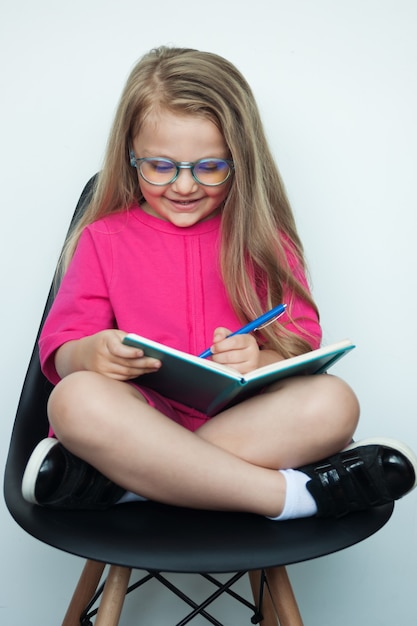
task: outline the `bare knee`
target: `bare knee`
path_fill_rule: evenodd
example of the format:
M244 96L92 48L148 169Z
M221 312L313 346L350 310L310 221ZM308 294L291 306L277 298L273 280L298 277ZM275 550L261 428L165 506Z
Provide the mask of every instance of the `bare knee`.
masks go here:
M278 391L277 399L282 392L290 399L289 406L291 410L292 428L295 434L308 444L313 453L316 446L320 455L324 456L335 452L346 446L351 440L359 419L359 404L356 396L348 384L341 379L332 375L315 375L317 376L301 377L286 379L274 390Z
M335 439L334 444L336 449L343 447L350 441L356 428L359 419L360 409L357 397L349 385L341 379L332 375L325 375L317 377L317 382L321 387L320 393L315 395L317 405L316 409L318 418L327 424Z
M48 404L48 415L52 428L59 439L70 447L78 441L90 436L98 427L102 405L100 390L102 382L102 376L93 372L82 371L68 375L59 382L51 393Z
M100 445L105 439L113 441L119 430L121 407L132 407L132 402L136 412L139 403L147 404L144 398L137 389L123 381L115 380L95 372L81 371L70 374L60 381L51 394L48 405L48 414L53 430L60 441L72 451L79 449L79 445Z

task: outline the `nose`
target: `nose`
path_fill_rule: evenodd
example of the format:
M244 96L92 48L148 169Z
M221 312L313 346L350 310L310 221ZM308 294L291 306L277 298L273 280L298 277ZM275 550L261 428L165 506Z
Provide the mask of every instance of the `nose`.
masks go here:
M192 193L197 190L198 184L193 177L191 171L190 167L181 167L177 179L172 183L172 187L174 191L181 195L187 195Z

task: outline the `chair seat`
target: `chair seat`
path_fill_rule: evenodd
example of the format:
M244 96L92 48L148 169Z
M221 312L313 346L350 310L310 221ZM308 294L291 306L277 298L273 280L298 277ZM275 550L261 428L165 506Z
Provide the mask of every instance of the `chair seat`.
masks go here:
M31 534L45 543L70 553L90 559L138 569L182 573L210 572L215 573L249 570L301 562L341 550L363 540L379 530L389 519L393 510L392 504L353 514L337 520L331 519L308 518L286 522L275 522L252 514L194 510L167 506L152 502L131 503L117 506L105 511L57 511L27 504L19 495L14 502L13 514L17 522Z

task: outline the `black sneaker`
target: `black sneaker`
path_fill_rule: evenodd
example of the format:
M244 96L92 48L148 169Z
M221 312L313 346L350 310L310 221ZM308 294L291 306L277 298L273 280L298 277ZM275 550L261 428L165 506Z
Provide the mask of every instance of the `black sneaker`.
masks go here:
M29 460L25 470L22 482L22 495L28 502L58 509L105 509L113 505L125 494L125 490L113 483L90 465L69 452L55 438L48 438L39 442Z
M340 517L354 511L363 510L391 502L402 497L416 486L417 468L417 458L410 448L400 442L388 439L366 439L352 444L339 453L313 464L297 468L309 476L311 480L306 485L316 502L318 509L317 517Z

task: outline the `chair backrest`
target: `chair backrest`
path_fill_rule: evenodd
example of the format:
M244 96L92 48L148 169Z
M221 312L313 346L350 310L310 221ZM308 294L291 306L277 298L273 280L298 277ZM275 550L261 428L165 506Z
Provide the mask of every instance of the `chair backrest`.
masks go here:
M54 280L50 289L27 371L17 410L16 418L12 434L11 445L6 466L4 487L6 503L12 513L20 508L21 502L21 481L25 467L30 455L38 441L47 436L48 431L47 402L53 387L41 371L38 347L38 341L41 330L54 298L56 287ZM92 196L97 175L95 175L87 183L79 199L68 230L67 238L81 217Z

